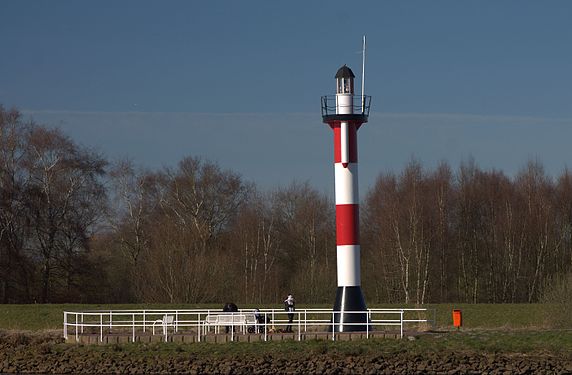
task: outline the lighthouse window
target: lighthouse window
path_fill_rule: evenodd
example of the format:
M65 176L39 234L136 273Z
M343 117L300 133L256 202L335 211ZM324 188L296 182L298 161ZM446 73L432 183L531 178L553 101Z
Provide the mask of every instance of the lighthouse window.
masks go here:
M339 93L350 93L351 91L351 87L350 89L351 84L351 80L346 78L341 78L337 80L338 84L337 91Z

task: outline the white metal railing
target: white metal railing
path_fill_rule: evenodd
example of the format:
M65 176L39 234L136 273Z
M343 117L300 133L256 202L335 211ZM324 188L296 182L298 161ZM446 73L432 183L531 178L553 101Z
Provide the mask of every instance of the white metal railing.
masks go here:
M351 113L355 111L355 115L360 114L365 116L369 116L370 109L371 103L371 96L367 95L354 95L349 98L350 102L347 104L341 104L338 100L338 95L327 95L321 97L321 104L322 116L336 115L338 110L341 108L347 110ZM357 111L362 110L359 112Z
M225 332L230 334L233 341L236 334L256 333L262 335L266 342L270 333L283 332L289 327L294 329L299 341L304 333L330 332L334 341L341 327L360 326L360 330L369 338L372 332L382 330L397 330L402 339L406 325L426 325L435 326L435 309L398 308L369 309L365 311L342 312L346 322L340 322L339 312L328 309L312 308L295 310L293 322L289 322L287 311L275 309L260 309L258 318L253 309L241 309L237 312L224 312L212 309L191 309L171 310L161 309L139 310L106 310L73 312L64 310L63 334L66 341L72 334L78 341L81 334L99 335L99 340L103 341L103 336L113 334L130 335L133 343L138 335L154 335L160 331L165 341L168 341L169 332L196 336L198 341L203 341L206 335L210 334L212 329L214 333L220 333L221 327L225 327ZM367 316L359 317L355 323L347 322L354 314Z

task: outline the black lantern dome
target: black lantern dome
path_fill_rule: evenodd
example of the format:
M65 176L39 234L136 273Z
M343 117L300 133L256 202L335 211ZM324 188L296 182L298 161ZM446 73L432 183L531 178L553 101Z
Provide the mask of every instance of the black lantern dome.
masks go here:
M355 76L352 70L348 66L344 64L341 68L339 68L335 76L336 79L341 78L355 78Z

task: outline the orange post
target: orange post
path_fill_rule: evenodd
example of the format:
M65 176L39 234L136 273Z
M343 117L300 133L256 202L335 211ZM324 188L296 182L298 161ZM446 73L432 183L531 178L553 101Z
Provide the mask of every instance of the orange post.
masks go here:
M453 324L458 330L462 325L462 314L460 309L454 309L452 314L453 318Z

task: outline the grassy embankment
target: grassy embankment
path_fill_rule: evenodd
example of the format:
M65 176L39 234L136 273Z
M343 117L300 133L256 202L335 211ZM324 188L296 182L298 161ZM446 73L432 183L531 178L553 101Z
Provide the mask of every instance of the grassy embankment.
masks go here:
M471 305L467 304L453 305L442 304L425 306L436 309L437 333L419 336L416 340L376 340L353 342L310 341L306 342L256 343L238 343L231 345L196 344L190 345L165 344L143 345L125 345L120 348L115 347L110 349L142 354L150 350L156 355L167 355L174 352L180 353L218 355L265 355L277 352L284 354L301 355L331 352L346 355L410 352L473 351L516 353L545 352L572 355L572 331L546 326L547 317L558 307L552 305L538 304ZM106 309L153 309L196 308L198 306L180 305L0 305L0 331L25 331L39 332L49 330L62 330L63 311L101 310ZM460 308L463 313L463 327L459 332L453 329L451 321L451 312L453 308ZM86 348L84 350L103 351L105 347ZM221 306L204 306L200 308L217 308Z

